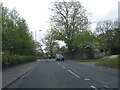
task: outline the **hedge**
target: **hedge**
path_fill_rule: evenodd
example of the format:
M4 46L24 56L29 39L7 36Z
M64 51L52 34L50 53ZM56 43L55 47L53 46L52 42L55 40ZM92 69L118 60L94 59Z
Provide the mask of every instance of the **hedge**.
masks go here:
M38 59L34 56L26 56L14 55L16 56L12 55L2 55L2 65L3 67L10 66L23 63L31 61L34 61Z

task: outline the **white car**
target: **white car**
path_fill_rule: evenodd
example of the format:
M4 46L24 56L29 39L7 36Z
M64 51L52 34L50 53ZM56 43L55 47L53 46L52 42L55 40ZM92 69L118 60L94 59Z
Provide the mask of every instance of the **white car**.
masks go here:
M60 53L58 54L56 54L56 61L64 61L64 58L62 54Z

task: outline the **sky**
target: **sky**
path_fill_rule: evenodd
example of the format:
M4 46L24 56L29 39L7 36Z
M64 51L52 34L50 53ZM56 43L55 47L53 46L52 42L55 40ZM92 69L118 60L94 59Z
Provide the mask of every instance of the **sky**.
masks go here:
M3 2L3 5L11 10L14 9L16 9L22 18L23 17L26 21L27 22L29 29L30 27L30 32L34 33L33 34L34 39L35 37L35 31L36 33L37 42L38 41L44 37L46 33L46 30L49 30L51 27L49 21L50 23L49 19L52 14L51 10L49 8L53 7L52 6L51 2L54 2L55 0L2 0L0 1ZM120 0L74 0L76 1L80 1L82 5L87 11L88 13L92 13L91 21L94 23L90 26L92 26L92 30L96 29L95 28L96 23L97 21L108 20L117 20L118 18L118 1ZM63 0L65 1L72 1L70 0ZM61 0L57 0L55 1L63 1Z

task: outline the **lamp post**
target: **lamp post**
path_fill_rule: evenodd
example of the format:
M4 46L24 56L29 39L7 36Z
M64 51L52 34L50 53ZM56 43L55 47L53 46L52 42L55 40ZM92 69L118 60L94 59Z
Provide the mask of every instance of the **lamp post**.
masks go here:
M38 31L42 31L43 30L38 30L36 31L35 29L35 39L34 43L37 45L37 41L36 36L37 36L36 32ZM35 56L37 56L37 47L36 48L36 52Z
M36 33L37 31L35 31L35 41L37 41L36 38ZM38 31L42 31L43 30L38 30Z

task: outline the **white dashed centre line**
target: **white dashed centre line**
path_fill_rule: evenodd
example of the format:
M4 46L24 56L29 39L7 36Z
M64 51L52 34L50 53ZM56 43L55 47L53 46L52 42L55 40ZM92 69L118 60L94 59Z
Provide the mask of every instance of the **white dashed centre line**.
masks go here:
M64 66L61 67L66 68Z
M63 68L65 69L65 67L59 63L57 61L57 65L58 64Z
M91 80L87 78L85 79L83 80Z
M61 67L65 69L66 68L62 65L60 65Z
M95 86L91 86L91 88L95 88L93 89L98 90Z
M67 71L69 72L78 78L81 78L79 76L70 70Z
M104 86L104 87L109 88L111 88L105 85Z

